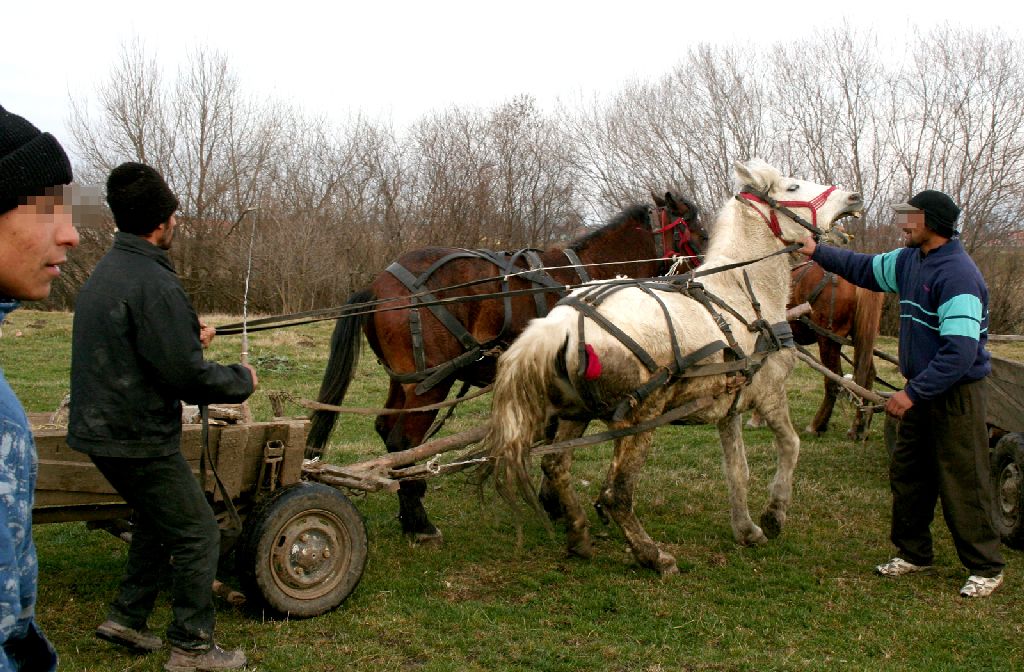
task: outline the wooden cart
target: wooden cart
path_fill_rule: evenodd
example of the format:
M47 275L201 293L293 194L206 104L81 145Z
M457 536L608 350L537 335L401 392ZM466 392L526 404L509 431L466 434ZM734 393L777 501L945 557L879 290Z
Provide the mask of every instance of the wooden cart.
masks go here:
M992 373L989 378L989 397L988 420L991 430L991 469L993 488L993 517L996 528L1006 545L1018 549L1024 549L1024 363L992 356Z
M318 615L338 606L359 583L367 557L367 538L363 518L346 496L336 488L302 480L307 420L280 419L270 422L228 424L209 427L209 455L204 486L223 531L232 532L233 520L242 520L240 535L234 549L237 572L247 598L258 597L275 612L302 617ZM67 447L65 431L50 424L47 415L32 415L39 460L39 472L33 514L34 524L80 521L115 531L130 531L130 509L85 455ZM187 424L183 426L182 451L198 476L202 451L201 424ZM239 516L235 519L218 488L212 464Z

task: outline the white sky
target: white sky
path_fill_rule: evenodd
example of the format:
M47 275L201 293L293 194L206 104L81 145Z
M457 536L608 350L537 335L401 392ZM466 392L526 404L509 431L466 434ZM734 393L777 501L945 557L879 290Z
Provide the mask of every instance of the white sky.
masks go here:
M681 61L690 47L702 42L733 46L813 39L813 31L846 22L857 29L870 28L894 44L909 37L908 25L926 29L942 23L975 28L1001 27L1009 36L1024 38L1024 9L1014 0L862 0L835 3L824 0L725 1L719 0L545 0L492 1L484 0L340 0L336 2L192 0L153 1L45 0L39 2L5 2L0 16L0 104L54 134L71 149L65 123L70 113L69 97L95 99L95 93L117 62L122 45L139 38L171 78L190 47L224 52L246 95L285 100L311 115L340 120L355 112L392 121L399 129L428 112L453 105L489 107L521 94L533 95L544 109L558 101L614 93L630 80L656 80Z

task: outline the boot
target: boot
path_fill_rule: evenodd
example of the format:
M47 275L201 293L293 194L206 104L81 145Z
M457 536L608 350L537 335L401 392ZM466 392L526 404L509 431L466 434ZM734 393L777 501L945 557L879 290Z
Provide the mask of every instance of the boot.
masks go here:
M221 670L237 669L245 666L247 661L245 654L239 649L227 651L214 644L209 649L187 650L172 645L170 657L164 668L167 672L211 672Z

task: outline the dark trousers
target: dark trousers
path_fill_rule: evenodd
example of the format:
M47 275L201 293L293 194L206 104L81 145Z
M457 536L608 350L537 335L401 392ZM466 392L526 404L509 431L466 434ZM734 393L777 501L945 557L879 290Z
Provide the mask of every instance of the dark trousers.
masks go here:
M987 390L984 380L957 385L936 399L915 403L900 422L894 451L890 463L890 483L893 497L891 539L898 549L901 557L914 564L929 565L933 563L933 549L930 528L937 500L941 502L943 514L952 536L960 562L974 575L991 577L1003 570L1004 562L1000 550L1000 540L993 527L990 509L992 500L986 410Z
M212 589L217 567L220 539L219 528L211 508L187 462L179 452L166 457L134 459L91 456L92 461L134 511L134 526L124 576L117 595L110 607L110 619L137 630L143 628L153 608L161 580L169 571L172 581L172 620L167 630L167 638L173 645L188 649L206 648L212 643L215 618Z

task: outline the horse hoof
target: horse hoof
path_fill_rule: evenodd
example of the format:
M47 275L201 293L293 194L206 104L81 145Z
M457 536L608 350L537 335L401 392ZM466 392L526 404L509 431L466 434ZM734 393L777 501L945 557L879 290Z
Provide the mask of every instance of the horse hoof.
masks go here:
M777 515L773 513L765 512L760 519L760 524L763 532L767 539L773 539L778 537L782 531L782 522Z
M760 527L753 526L751 530L744 534L740 534L736 535L737 543L743 546L755 546L767 543L769 538L764 533Z
M411 546L431 548L438 548L443 546L443 534L435 528L433 532L419 532L406 535L409 541Z
M588 539L582 541L574 542L570 542L568 546L568 552L569 556L576 557L586 560L592 559L596 554L592 543Z
M658 560L657 558L655 569L661 577L665 577L673 575L679 574L678 566L675 558L671 555L662 551L659 551Z

